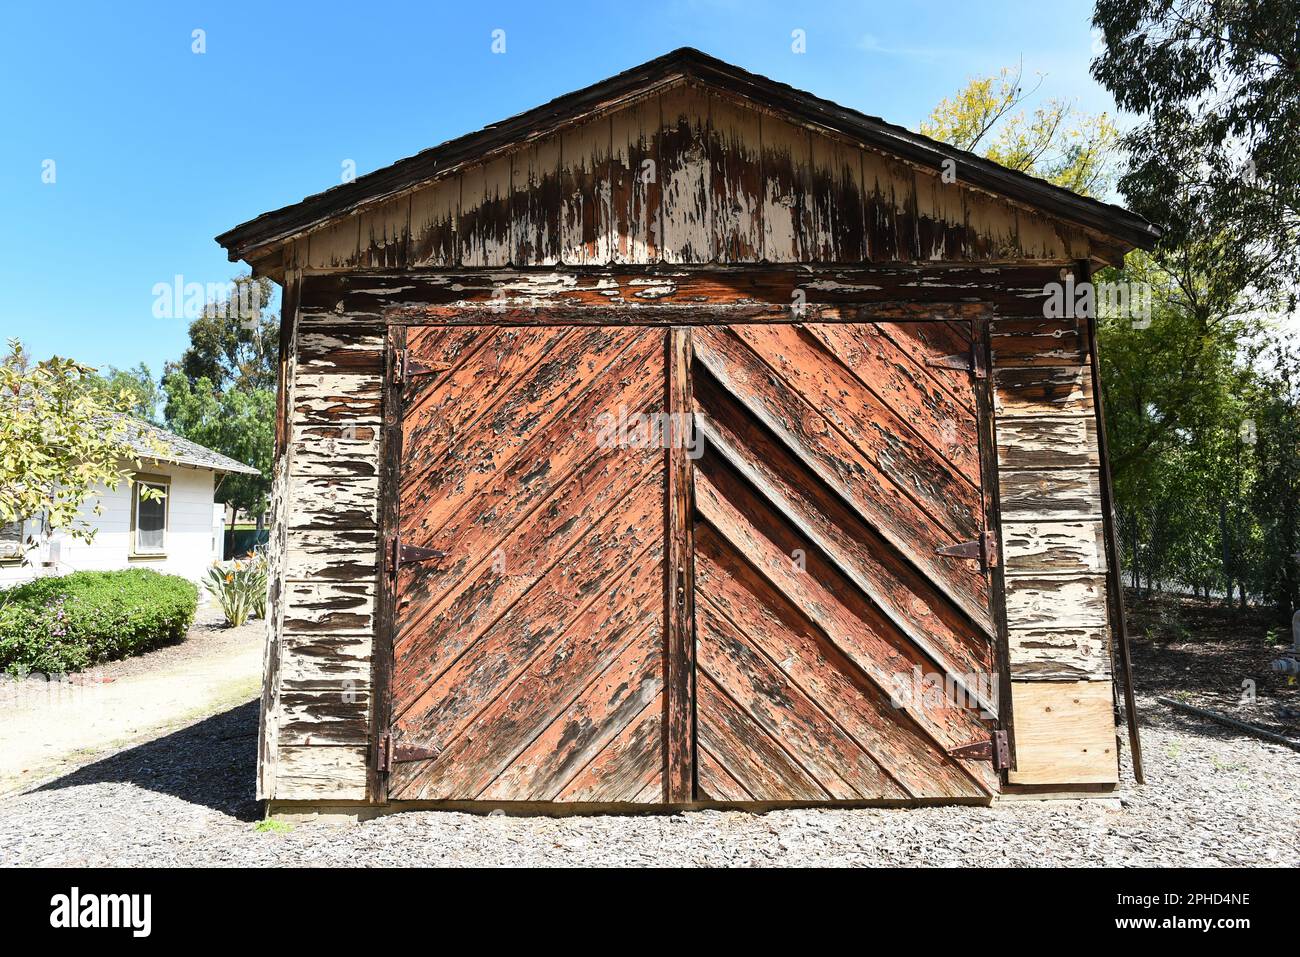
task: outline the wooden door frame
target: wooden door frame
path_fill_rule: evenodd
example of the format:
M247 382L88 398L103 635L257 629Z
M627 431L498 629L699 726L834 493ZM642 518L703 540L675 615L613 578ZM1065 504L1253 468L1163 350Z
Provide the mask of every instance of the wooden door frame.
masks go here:
M388 543L398 534L402 449L402 386L396 374L397 353L406 347L408 328L473 324L487 326L547 325L566 326L589 325L598 323L596 308L570 305L538 311L526 322L474 309L471 323L413 317L388 321L385 334L380 447L376 625L373 637L371 744L368 757L367 788L370 801L387 804L389 775L379 768L378 745L391 730L393 654L397 607L396 580L388 565ZM688 806L697 803L694 678L695 658L693 519L693 466L686 455L685 435L679 435L666 448L664 633L665 637L665 806ZM1002 543L990 326L997 313L988 302L974 310L971 302L923 303L930 315L902 318L891 307L876 317L787 314L785 318L763 320L777 324L969 321L974 342L982 349L987 375L974 386L985 528L993 533L1000 553ZM753 318L701 303L692 313L690 324L674 324L630 311L621 323L610 322L606 309L599 310L603 324L646 327L662 331L665 342L665 407L667 412L692 412L691 326L752 324ZM994 652L999 685L996 727L1006 732L1014 756L1008 627L1002 561L990 566L990 610L995 628ZM675 601L678 587L683 587L683 602ZM932 315L951 310L952 317ZM1007 771L998 775L1005 786Z

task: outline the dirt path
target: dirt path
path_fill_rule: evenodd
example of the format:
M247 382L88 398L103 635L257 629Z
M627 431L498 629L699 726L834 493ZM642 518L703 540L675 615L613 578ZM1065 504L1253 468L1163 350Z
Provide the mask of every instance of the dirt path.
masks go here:
M208 715L247 701L259 693L264 623L257 620L237 629L221 627L219 612L203 608L185 641L132 659L111 663L53 682L34 677L22 682L0 680L0 795L28 789L105 754L156 737Z

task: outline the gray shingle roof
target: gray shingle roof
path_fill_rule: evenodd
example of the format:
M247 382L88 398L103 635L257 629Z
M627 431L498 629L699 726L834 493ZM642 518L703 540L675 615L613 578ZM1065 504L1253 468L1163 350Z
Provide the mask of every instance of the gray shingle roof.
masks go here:
M210 469L224 472L257 475L261 474L259 470L132 416L120 415L120 419L126 423L126 440L142 458Z

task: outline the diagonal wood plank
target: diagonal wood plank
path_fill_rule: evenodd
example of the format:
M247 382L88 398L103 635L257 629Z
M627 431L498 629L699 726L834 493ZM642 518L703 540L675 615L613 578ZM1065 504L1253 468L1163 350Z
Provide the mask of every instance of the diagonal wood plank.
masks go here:
M654 700L561 789L552 799L564 802L612 802L645 801L657 803L663 800L663 694ZM643 796L644 788L653 788L653 794Z
M746 563L736 561L730 547L709 526L702 526L696 554L702 601L734 623L743 622L746 635L790 680L823 708L856 743L890 773L912 797L933 794L966 795L984 793L970 774L949 758L923 727L900 713L850 659L783 595Z
M935 549L954 544L958 539L934 521L877 470L876 466L854 448L832 439L834 427L786 387L755 355L734 339L710 329L697 330L692 345L699 364L725 391L741 402L752 417L863 517L865 522L880 533L896 551L938 585L975 620L989 613L989 582L971 562L934 555Z
M782 447L753 429L745 440L739 435L744 423L729 415L725 405L710 404L714 414L699 414L696 427L712 452L716 452L794 527L821 550L903 633L950 671L987 669L994 626L987 611L973 620L982 635L972 633L970 618L952 598L896 555L885 540L863 523L861 517L832 494L819 494L818 482Z
M735 481L719 471L706 475L702 467L696 474L697 505L701 516L798 608L799 607L879 691L888 694L915 669L926 675L931 667L923 656L896 633L890 624L856 595L851 585L807 548L807 543L789 532L754 499L748 499L743 510L729 496ZM914 718L946 751L986 735L974 711L921 694L897 710ZM801 568L793 556L804 550L807 567Z
M519 799L519 795L529 795L538 800L550 800L616 737L642 715L648 705L659 699L664 686L663 654L659 636L645 631L640 638L622 652L573 702L564 712L533 740L481 794L483 799Z
M558 591L563 602L574 602L599 589L604 579L650 545L654 520L660 513L662 471L651 464L631 488L613 481L621 472L595 487L592 496L568 502L582 510L576 515L559 508L520 528L506 548L515 562L527 562L522 567L498 566L488 559L465 587L422 615L402 610L401 642L395 644L394 688L404 700L436 699L439 678L485 633L516 608L525 614L508 619L503 627L517 631L520 626L530 628L524 639L540 633L535 624L552 621L542 613L552 611L547 599L552 588ZM486 651L481 650L450 678L463 683ZM539 593L533 593L535 583L545 580L547 586ZM462 685L452 685L449 693L460 693ZM527 595L531 604L519 604ZM642 601L651 601L647 591Z
M741 629L705 602L697 608L698 650L699 669L710 676L727 695L822 787L836 799L899 798L907 795L880 766L761 654L756 651Z
M877 396L936 454L940 455L952 474L976 491L980 488L979 438L975 418L970 409L960 405L905 353L872 324L817 324L805 327L854 377Z
M825 801L833 797L791 759L768 734L743 713L710 676L701 672L697 677L697 732L700 746L713 754L731 777L741 784L748 793L770 800L779 795L782 800Z
M977 489L953 481L953 474L942 458L917 437L905 419L841 365L805 327L790 325L749 325L730 326L727 332L741 340L806 403L834 426L834 435L857 450L880 470L895 486L959 540L970 540L979 533L981 508Z

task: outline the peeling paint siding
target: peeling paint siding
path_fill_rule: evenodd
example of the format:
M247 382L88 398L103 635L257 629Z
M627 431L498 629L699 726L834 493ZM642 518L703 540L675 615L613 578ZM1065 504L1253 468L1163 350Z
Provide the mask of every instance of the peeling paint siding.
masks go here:
M371 667L379 554L378 520L381 392L384 338L381 326L318 309L300 308L287 375L291 414L287 452L277 473L277 545L272 560L276 569L276 665L266 673L268 690L258 796L278 800L361 800L366 797L372 698ZM384 236L401 237L399 228L385 227Z
M1026 297L1022 306L1000 313L991 334L1009 664L1017 769L1008 776L1012 784L1067 784L1108 783L1117 780L1112 702L1111 632L1106 591L1107 562L1101 505L1099 455L1089 355L1081 325L1072 320L1045 320L1039 299ZM1018 217L1022 236L1032 224L1032 241L1041 253L1069 245L1038 217Z
M960 162L955 168L956 182L944 182L941 169L919 168L834 134L787 121L774 113L693 85L681 85L466 168L312 232L306 269L317 271L375 269L680 263L1026 261L1065 263L1090 256L1091 243L1086 231L964 184Z

